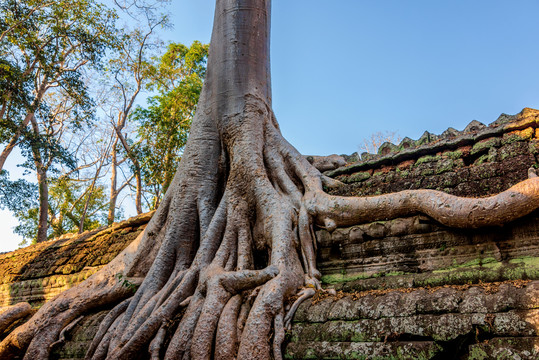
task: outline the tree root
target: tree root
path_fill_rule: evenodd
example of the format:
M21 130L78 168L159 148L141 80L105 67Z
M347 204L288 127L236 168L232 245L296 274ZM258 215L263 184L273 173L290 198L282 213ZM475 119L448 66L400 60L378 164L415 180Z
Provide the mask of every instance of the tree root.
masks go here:
M306 288L301 290L298 294L299 296L293 304L289 310L285 318L284 319L284 326L288 331L291 327L291 325L292 319L299 306L302 303L306 300L312 297L313 297L316 292L315 289L311 288Z
M24 318L29 315L34 311L29 303L23 302L14 305L2 308L0 312L0 335L12 324L18 320Z
M68 325L63 329L61 331L58 340L50 345L50 349L52 349L56 346L60 345L64 343L66 339L66 335L65 334L75 327L84 317L82 314L81 316L74 320Z

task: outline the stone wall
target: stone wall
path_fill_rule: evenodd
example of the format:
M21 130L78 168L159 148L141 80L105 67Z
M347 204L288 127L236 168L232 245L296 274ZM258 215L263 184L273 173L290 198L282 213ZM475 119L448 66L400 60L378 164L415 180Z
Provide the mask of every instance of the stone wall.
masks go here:
M539 281L471 286L444 287L394 291L384 293L352 293L308 301L298 308L292 329L288 336L289 342L286 348L286 358L293 359L528 359L539 359L539 302Z
M460 196L482 197L498 193L527 178L529 169L537 166L539 154L539 110L525 109L515 116L503 115L488 127L474 120L461 133L451 128L440 135L426 133L419 139L414 141L406 138L398 145L385 143L380 149L379 154L362 154L362 160L325 173L347 184L338 189L329 191L334 194L348 196L368 196L413 189L434 189ZM491 262L506 263L524 256L531 257L539 256L539 243L538 210L528 216L501 227L466 230L448 228L425 216L420 215L338 229L330 234L324 230L317 231L318 248L318 266L324 274L337 274L362 273L362 276L379 275L395 272L421 273L465 265L471 262Z
M458 230L446 227L423 215L340 228L330 233L321 229L317 230L318 250L318 265L323 275L323 285L338 290L337 297L327 297L322 292L301 307L288 334L286 357L294 359L465 359L534 359L538 358L539 290L539 210L527 216L501 227L472 230ZM344 157L351 163L326 173L346 184L329 192L346 196L367 196L409 189L430 188L461 196L485 196L505 190L528 176L528 168L537 166L539 149L539 110L526 109L514 116L503 115L489 127L474 121L461 132L450 129L440 135L426 133L418 140L405 139L398 145L384 144L378 154L364 154ZM147 214L109 228L36 245L0 256L0 306L27 300L37 306L61 291L83 280L108 262L142 231L151 215ZM68 333L68 343L55 349L54 357L58 359L81 358L107 309L97 309L95 313L85 318Z
M539 153L539 110L525 109L520 113L513 116L503 115L488 127L474 120L461 132L450 128L440 135L431 134L426 132L419 140L403 139L399 145L385 143L380 147L379 154L362 154L362 160L325 173L338 179L348 185L330 192L346 196L375 195L413 189L434 189L460 196L478 197L500 192L526 178L529 167L536 166ZM355 160L358 156L353 156L348 159Z
M28 302L35 307L39 306L45 301L49 300L61 292L73 286L87 278L113 259L120 252L143 230L153 213L147 213L114 225L108 228L91 231L80 234L69 234L55 240L30 246L8 253L0 254L0 307L14 304L23 301Z

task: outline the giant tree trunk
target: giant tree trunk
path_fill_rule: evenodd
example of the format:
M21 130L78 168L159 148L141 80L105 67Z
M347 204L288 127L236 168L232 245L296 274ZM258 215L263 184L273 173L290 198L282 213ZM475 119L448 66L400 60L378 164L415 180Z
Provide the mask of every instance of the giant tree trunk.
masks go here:
M325 178L282 138L272 111L269 58L269 0L217 0L207 74L188 142L178 170L160 206L143 234L106 267L76 287L70 289L42 307L32 319L7 337L0 345L0 358L25 353L25 359L45 359L62 329L83 314L98 307L109 306L114 307L103 321L86 357L90 359L131 359L148 353L152 358L179 359L280 359L285 327L295 308L285 315L287 301L302 287L319 287L315 258L313 225L331 229L360 221L371 221L420 212L426 213L444 224L462 227L492 225L511 220L528 213L539 206L539 178L529 179L496 196L479 199L464 199L429 190L410 191L370 198L346 198L326 195L321 187L335 185L335 181ZM118 273L133 284L144 278L134 295L116 279Z

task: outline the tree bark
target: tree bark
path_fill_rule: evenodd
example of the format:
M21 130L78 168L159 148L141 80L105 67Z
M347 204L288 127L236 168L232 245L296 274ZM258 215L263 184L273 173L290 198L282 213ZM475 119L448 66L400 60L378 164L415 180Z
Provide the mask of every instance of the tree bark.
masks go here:
M37 164L37 169L36 170L37 174L37 178L39 190L39 211L38 226L36 240L38 243L42 242L47 241L48 231L48 212L49 208L48 195L48 188L47 171L43 169L41 165Z
M34 117L35 113L35 109L39 106L47 88L48 82L44 80L37 91L36 96L29 110L24 119L17 129L15 133L10 140L0 155L0 171L2 170L8 157L17 144L21 135L23 131Z
M110 191L109 206L107 218L107 225L111 226L115 219L116 205L118 196L117 185L117 145L118 139L117 137L112 146L111 155L111 180Z

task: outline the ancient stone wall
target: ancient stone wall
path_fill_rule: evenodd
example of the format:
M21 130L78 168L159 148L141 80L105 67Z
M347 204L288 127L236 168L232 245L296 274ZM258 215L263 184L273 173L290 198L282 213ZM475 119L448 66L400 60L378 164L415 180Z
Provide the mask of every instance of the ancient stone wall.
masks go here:
M539 152L539 110L526 109L514 116L503 115L488 127L474 120L461 133L451 128L440 135L426 133L416 141L406 138L398 145L386 143L382 145L378 155L362 154L362 160L326 173L347 184L330 193L347 196L369 196L411 189L434 189L460 196L482 197L498 193L527 178L529 169L537 167ZM331 233L324 230L317 231L318 248L318 266L324 274L337 274L362 273L362 277L398 272L421 273L474 263L508 263L523 257L539 257L539 242L538 211L528 216L501 227L466 230L448 228L425 216L421 215L387 221L381 221L338 229ZM503 280L508 276L502 275L498 279Z
M356 195L375 195L413 189L434 189L460 196L479 197L501 192L527 177L528 169L537 164L539 152L539 110L525 109L515 116L503 115L488 127L474 120L461 132L450 128L440 135L431 134L426 132L419 140L403 139L399 145L384 143L380 148L378 154L362 154L361 160L325 173L347 184L331 193L347 196ZM351 160L357 160L357 156L347 157Z
M79 283L87 278L109 262L130 243L134 240L145 227L153 213L147 213L117 224L105 229L90 231L80 234L69 234L55 240L30 246L11 252L0 254L0 307L6 306L25 301L36 307L49 300L61 292Z
M288 335L289 342L286 348L286 357L290 359L494 359L539 359L539 303L539 280L527 283L521 282L488 285L429 288L383 292L341 294L337 297L309 300L298 309L292 330Z

